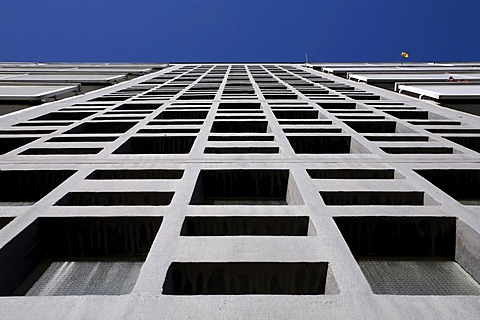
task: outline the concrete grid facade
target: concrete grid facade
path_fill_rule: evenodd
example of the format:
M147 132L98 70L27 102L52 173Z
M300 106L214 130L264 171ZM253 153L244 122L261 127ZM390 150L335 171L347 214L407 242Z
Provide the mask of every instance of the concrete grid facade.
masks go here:
M11 113L0 118L2 197L0 211L0 319L108 319L265 318L412 319L416 318L477 319L480 315L480 156L480 117L296 64L177 64L106 87Z

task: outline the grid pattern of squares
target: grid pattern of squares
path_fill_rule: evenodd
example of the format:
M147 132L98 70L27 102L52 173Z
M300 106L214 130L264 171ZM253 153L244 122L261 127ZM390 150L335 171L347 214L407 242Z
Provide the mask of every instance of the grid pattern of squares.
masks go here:
M66 297L82 295L87 307L78 309L79 317L108 316L116 305L116 317L143 311L145 319L161 313L163 318L252 317L296 317L317 318L324 316L355 318L350 306L362 306L362 312L370 318L381 318L393 311L404 317L430 316L441 311L450 316L461 310L467 318L478 315L480 236L480 121L477 117L439 107L429 103L292 64L188 64L178 65L106 88L2 117L0 132L0 177L3 183L0 198L0 306L8 312L33 316L22 306L26 295L34 297L27 302L45 318L65 318L66 310L55 314L49 309L59 302L72 307L79 303ZM448 297L449 304L438 301L439 295ZM422 304L429 304L431 311L423 311ZM119 308L128 303L130 310Z

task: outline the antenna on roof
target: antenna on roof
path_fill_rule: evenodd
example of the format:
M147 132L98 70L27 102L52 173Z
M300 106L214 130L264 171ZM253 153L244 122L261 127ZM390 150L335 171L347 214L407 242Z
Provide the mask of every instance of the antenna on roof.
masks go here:
M307 66L308 62L308 55L305 51L305 66Z

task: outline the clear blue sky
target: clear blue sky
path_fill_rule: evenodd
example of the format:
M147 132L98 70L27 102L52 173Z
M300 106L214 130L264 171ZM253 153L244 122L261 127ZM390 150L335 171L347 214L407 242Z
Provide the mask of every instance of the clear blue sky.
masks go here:
M240 61L303 61L306 51L310 61L398 61L400 52L407 51L413 61L480 61L480 0L297 0L43 0L2 0L0 8L0 61L147 61L151 62Z

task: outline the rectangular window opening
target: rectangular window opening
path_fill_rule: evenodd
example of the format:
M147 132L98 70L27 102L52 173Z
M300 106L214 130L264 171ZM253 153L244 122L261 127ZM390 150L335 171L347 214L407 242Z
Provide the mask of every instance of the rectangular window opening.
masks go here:
M134 104L130 103L132 104L124 104L114 108L113 110L131 111L144 110L156 110L162 106L162 104L158 104L140 103Z
M208 137L208 141L274 141L274 136L246 136L242 135L232 136L220 136L214 135L216 136L210 136Z
M395 169L307 169L307 172L312 179L394 179Z
M332 121L328 120L310 120L306 121L298 120L281 120L279 121L278 121L280 125L332 125Z
M151 121L146 125L154 125L163 126L167 125L171 126L190 125L195 125L200 126L198 125L203 125L203 121L186 120L182 121L174 120L153 120L155 121Z
M351 152L351 137L347 136L286 136L292 147L297 154L345 154Z
M319 117L319 111L317 110L273 110L274 116L278 119L318 119Z
M0 135L22 135L35 134L33 135L40 134L49 134L54 132L57 130L0 130Z
M480 205L480 169L426 169L424 170L414 170L420 175L441 190L464 205Z
M31 148L19 153L22 155L88 155L97 154L104 149L101 148Z
M322 295L326 293L328 262L204 262L195 263L181 262L173 262L168 269L163 288L163 294L170 295L246 295L251 294L260 295ZM285 281L285 279L292 279L292 281Z
M16 206L21 205L31 205L38 201L45 196L76 172L72 170L0 170L0 181L8 181L8 183L1 183L0 202L0 206L7 206L12 205Z
M453 148L447 147L381 147L382 150L387 153L392 154L453 154L454 152Z
M0 155L2 155L21 147L39 138L37 137L28 137L16 138L18 137L13 138L7 137L9 138L0 138Z
M462 270L463 266L456 260L456 250L472 250L472 248L464 249L460 247L456 249L456 242L463 231L457 229L457 219L452 217L391 217L378 216L374 217L335 217L335 221L346 242L375 294L400 295L480 295L480 287L475 279Z
M271 205L304 204L294 181L289 175L289 170L204 170L200 171L190 202L191 205Z
M183 177L184 170L157 169L151 169L135 170L126 169L122 170L96 170L86 177L87 180L123 180L136 179L140 180L149 179L171 179L175 180L180 179Z
M12 221L13 221L14 217L0 217L0 231L3 228Z
M162 217L73 217L71 218L39 218L26 228L0 250L0 296L65 296L96 295L121 295L130 293L135 285L141 269L162 221Z
M429 141L429 137L427 136L415 136L411 135L405 136L395 135L391 135L393 136L365 136L366 139L370 141L385 141L398 142L419 141Z
M455 137L451 136L447 136L449 137L444 137L444 138L449 140L462 146L477 152L480 153L480 136L457 136Z
M309 216L293 217L269 216L224 216L220 217L204 216L199 217L186 217L181 230L181 236L305 236L309 235Z
M344 123L346 124L356 131L360 133L396 133L396 121L345 121Z
M159 114L155 119L204 119L207 117L208 111L179 111L175 111L167 110L169 111L164 111Z
M213 126L212 124L211 132L216 133L240 133L244 132L257 133L267 133L268 121L214 121Z
M79 125L71 129L66 132L68 134L93 134L116 133L124 133L133 127L138 122L112 122L103 121L99 122L86 122Z
M61 137L55 137L51 138L46 142L110 142L114 141L119 138L117 137L119 136L86 136L88 137L82 136L63 136Z
M341 133L343 129L339 128L283 128L284 133Z
M321 102L317 103L320 107L327 110L334 109L356 109L356 103L326 103Z
M260 109L260 103L220 103L218 108L219 110L228 109Z
M266 154L279 153L279 147L207 147L203 150L205 154Z
M54 205L57 206L165 206L169 205L173 198L174 192L149 192L145 191L141 192L115 192L69 192Z
M53 121L58 120L81 120L85 118L94 114L94 112L52 112L32 119L31 120Z
M137 132L140 133L154 133L152 134L159 133L196 133L200 132L200 129L192 128L177 128L167 129L153 128L150 128L146 129L141 129Z
M117 154L188 154L190 151L195 141L196 137L190 136L135 136L130 138L121 146L112 153Z
M320 191L320 195L327 206L367 206L374 205L397 206L424 206L424 192L418 191Z
M424 119L428 119L429 117L428 111L412 111L414 110L408 111L403 110L399 111L383 111L397 118L402 119L416 119L420 120Z

